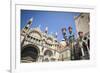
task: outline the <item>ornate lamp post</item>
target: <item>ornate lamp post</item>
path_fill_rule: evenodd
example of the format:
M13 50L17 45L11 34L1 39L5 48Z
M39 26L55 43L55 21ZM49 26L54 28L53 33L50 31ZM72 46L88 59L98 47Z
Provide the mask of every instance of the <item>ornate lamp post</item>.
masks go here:
M74 39L75 41L74 35L72 31L72 27L70 26L68 27L69 35L69 44L71 51L71 60L74 60L75 59L74 54Z
M65 38L66 46L68 45L67 39L66 28L64 28L66 27L62 28L62 33L64 40ZM64 59L63 58L63 54L62 57L62 62Z
M65 38L66 44L67 45L68 44L67 39L66 28L64 28L66 27L62 28L62 33L64 40Z

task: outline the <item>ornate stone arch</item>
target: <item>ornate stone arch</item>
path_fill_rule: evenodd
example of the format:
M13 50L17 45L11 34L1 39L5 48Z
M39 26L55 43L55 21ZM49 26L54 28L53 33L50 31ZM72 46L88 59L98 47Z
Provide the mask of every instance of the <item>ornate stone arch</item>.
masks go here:
M53 38L49 37L48 37L46 41L47 43L52 44L53 42Z
M34 33L39 35L40 37L41 38L42 38L42 34L41 31L35 29L30 31L29 35L33 33L34 35Z
M45 50L44 53L45 57L47 54L49 57L53 55L53 52L50 50Z
M27 45L23 47L22 46L21 55L21 60L26 59L24 60L31 60L29 59L30 57L32 62L33 60L33 62L37 61L38 57L39 57L40 51L38 47L38 46L31 44L29 44Z

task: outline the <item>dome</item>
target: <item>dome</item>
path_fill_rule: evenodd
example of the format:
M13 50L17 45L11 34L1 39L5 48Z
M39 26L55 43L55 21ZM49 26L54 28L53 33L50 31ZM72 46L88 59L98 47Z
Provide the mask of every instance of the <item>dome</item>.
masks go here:
M31 29L30 33L29 34L30 36L40 39L42 38L42 34L41 29L37 27L38 28L35 28Z

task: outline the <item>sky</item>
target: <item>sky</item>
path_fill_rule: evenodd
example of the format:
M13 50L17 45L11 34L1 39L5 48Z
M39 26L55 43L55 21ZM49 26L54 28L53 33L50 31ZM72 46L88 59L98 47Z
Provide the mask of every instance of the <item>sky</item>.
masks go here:
M41 11L37 10L39 11L35 10L21 10L21 29L25 26L28 20L33 17L33 20L31 28L40 27L40 29L44 32L46 27L48 27L48 34L52 34L50 33L55 34L57 31L58 35L58 38L57 36L58 41L60 41L64 38L63 37L61 29L64 27L66 27L67 31L67 33L66 31L67 35L69 35L68 31L68 27L71 26L72 26L73 30L73 33L76 33L76 28L74 18L74 16L77 16L81 13L75 12L62 12L58 11L60 12L56 11L58 12L54 11Z

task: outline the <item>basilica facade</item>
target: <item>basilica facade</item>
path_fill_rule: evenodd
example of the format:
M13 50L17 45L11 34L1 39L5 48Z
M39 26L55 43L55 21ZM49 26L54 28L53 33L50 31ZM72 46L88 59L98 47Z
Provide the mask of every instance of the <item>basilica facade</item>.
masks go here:
M37 27L31 28L32 22L33 22L33 18L29 19L27 23L21 31L21 62L23 63L38 62L42 62L57 61L68 61L73 59L71 59L73 55L74 60L77 59L78 55L79 56L77 53L80 48L82 54L80 59L89 59L89 49L90 51L89 47L90 49L89 45L90 47L89 42L89 22L88 18L89 20L88 16L90 15L86 14L80 14L79 16L75 17L75 20L77 32L82 31L85 33L84 36L85 34L84 38L86 39L82 39L85 41L86 47L85 46L86 52L83 47L81 48L77 47L77 44L78 38L71 43L71 47L70 48L70 44L69 40L66 39L59 42L57 39L57 33L54 37L52 34L48 34L48 27L45 28L45 32L44 30L43 32L39 26ZM72 56L71 50L72 51L74 52ZM74 51L72 50L74 47ZM68 43L69 41L69 45ZM75 46L72 46L73 45Z
M44 32L42 31L41 30L39 27L31 28L30 27L32 23L32 19L30 19L27 24L21 31L21 61L24 62L37 62L52 61L61 61L59 60L63 61L66 60L70 60L70 51L68 47L66 47L66 42L64 41L58 42L57 37L50 34L48 34L48 29L46 26L46 30Z

